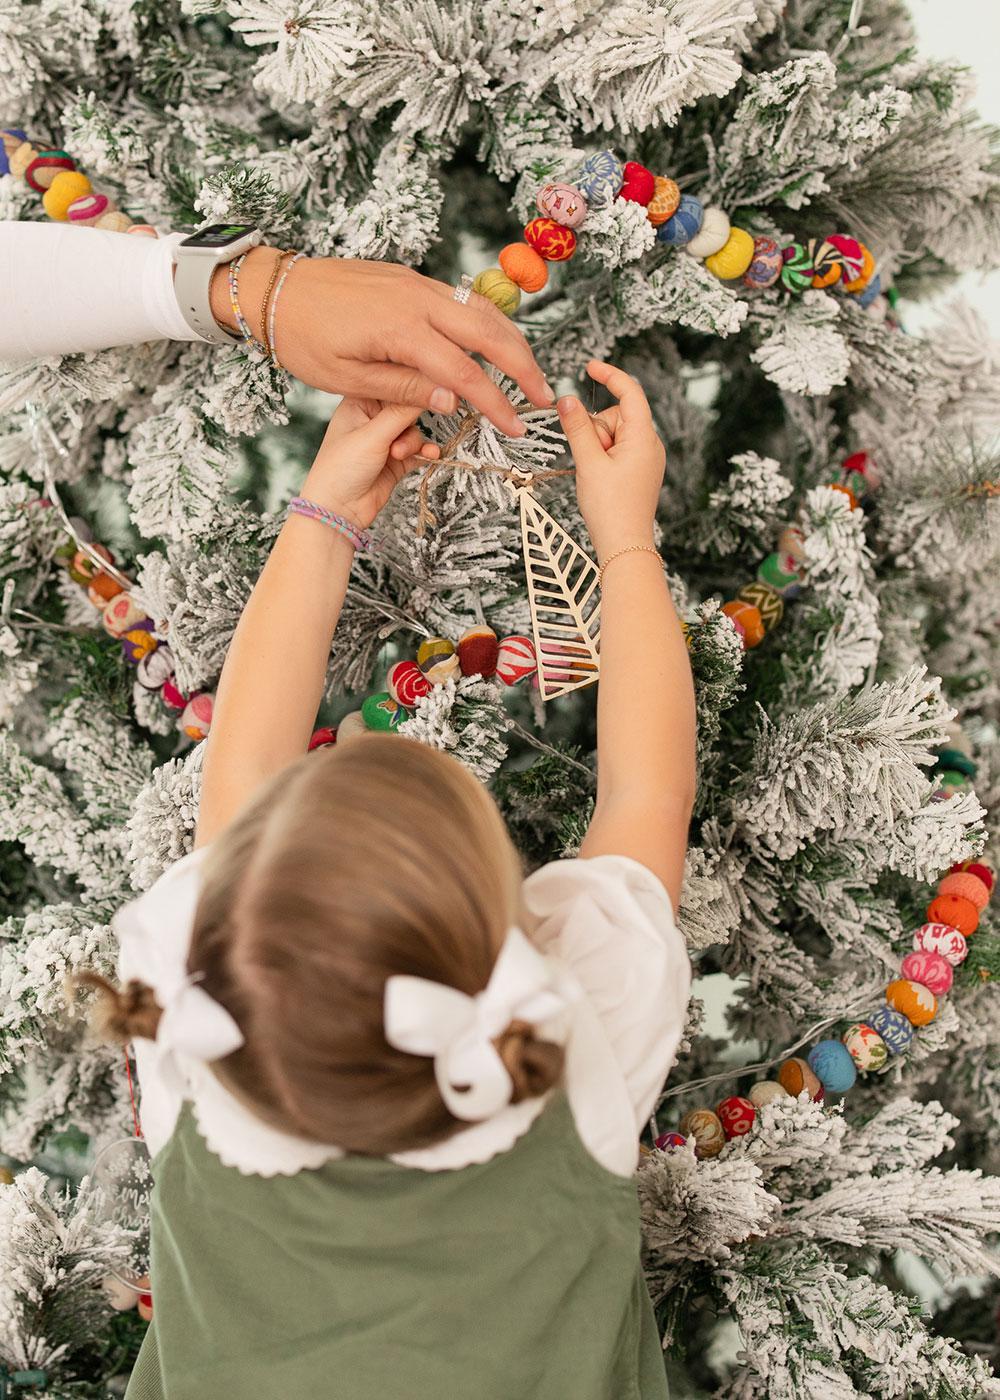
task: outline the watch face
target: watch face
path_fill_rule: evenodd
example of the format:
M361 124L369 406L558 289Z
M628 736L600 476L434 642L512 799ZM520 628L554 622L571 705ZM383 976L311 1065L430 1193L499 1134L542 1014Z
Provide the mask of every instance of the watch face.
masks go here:
M252 224L215 224L203 228L182 241L182 246L204 248L217 248L222 247L254 231L256 226Z

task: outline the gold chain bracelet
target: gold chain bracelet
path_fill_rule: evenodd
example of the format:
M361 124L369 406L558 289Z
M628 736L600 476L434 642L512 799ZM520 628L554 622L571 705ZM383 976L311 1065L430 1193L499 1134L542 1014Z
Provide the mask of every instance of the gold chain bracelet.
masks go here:
M659 552L654 546L648 545L633 544L622 548L608 557L600 567L598 574L598 585L602 585L605 571L611 562L622 556L630 553L647 552L656 556L660 560Z

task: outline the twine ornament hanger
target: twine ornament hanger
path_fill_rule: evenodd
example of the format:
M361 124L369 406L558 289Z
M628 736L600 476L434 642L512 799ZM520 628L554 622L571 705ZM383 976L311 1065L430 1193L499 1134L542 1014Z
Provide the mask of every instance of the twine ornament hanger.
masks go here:
M574 468L555 468L534 472L523 469L469 461L456 455L482 416L478 411L468 411L442 448L440 458L426 465L420 483L416 536L422 539L428 526L438 523L428 501L431 482L441 469L494 472L505 479L519 508L522 547L540 695L544 702L596 683L599 678L600 615L599 570L595 562L536 499L532 491L536 482L574 474ZM518 414L529 411L526 405L516 407Z

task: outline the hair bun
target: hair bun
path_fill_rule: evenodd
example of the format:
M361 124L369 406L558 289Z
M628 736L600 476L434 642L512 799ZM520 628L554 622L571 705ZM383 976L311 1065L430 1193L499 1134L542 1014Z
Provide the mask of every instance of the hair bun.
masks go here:
M131 980L120 987L94 971L82 971L74 978L75 987L90 987L99 994L89 1021L96 1035L104 1042L125 1044L137 1036L154 1040L161 1014L152 988L137 980Z
M515 1019L498 1038L495 1043L498 1053L513 1081L512 1104L542 1095L555 1085L563 1071L564 1049L559 1045L537 1038L530 1023Z

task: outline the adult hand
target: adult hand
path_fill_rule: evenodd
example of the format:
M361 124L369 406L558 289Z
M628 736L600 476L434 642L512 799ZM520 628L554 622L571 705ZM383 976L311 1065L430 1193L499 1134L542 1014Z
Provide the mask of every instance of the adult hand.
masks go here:
M299 261L286 279L276 311L275 347L282 365L302 381L329 392L453 413L463 398L509 436L523 436L525 426L505 396L467 352L477 352L516 382L535 406L549 406L554 397L522 333L488 299L473 293L465 306L454 300L452 287L397 264L348 259L312 258ZM241 308L256 338L261 339L260 305L274 262L275 250L261 245L246 256L239 278ZM235 330L224 268L212 278L211 309L219 322Z

